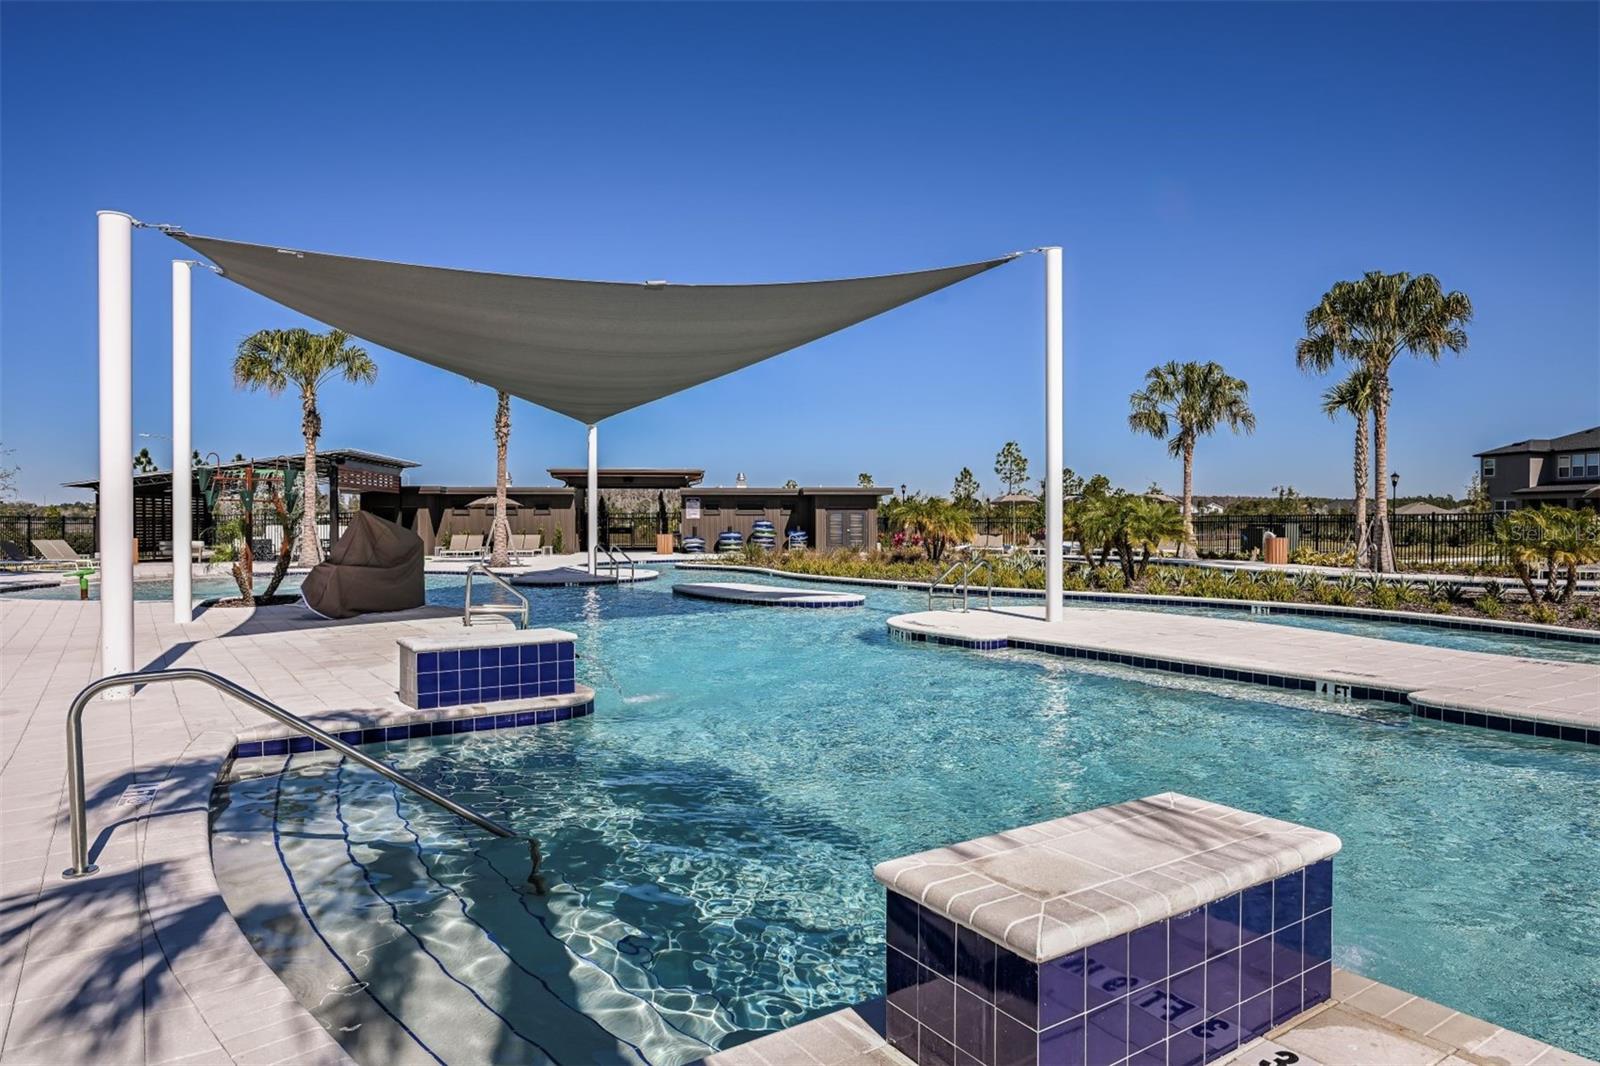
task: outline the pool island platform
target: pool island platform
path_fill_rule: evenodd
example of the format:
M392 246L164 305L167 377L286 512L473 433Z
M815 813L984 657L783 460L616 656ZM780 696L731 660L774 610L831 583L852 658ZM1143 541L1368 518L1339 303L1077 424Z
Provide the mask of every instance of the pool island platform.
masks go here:
M699 599L760 606L787 608L831 608L860 606L865 603L865 596L858 594L814 591L809 589L744 583L680 583L673 587L674 594Z
M564 565L537 569L524 570L510 574L506 579L513 585L527 587L560 587L623 584L653 580L659 577L659 571L631 568L627 569L604 567L592 575L585 567L574 565Z
M889 630L898 637L983 651L1025 650L1085 660L1322 694L1334 699L1379 700L1408 706L1413 714L1441 723L1472 726L1590 745L1600 745L1600 664L1533 659L1428 646L1346 634L1220 618L1109 609L1067 614L1060 622L1045 622L1043 605L1011 605L990 610L913 612L889 618Z

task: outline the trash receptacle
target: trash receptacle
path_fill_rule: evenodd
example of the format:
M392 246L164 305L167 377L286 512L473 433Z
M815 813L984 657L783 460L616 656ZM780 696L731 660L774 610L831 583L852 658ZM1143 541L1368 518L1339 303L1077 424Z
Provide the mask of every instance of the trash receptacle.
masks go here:
M1262 548L1264 562L1273 565L1284 565L1288 564L1289 544L1289 538L1276 535L1269 531L1265 535Z

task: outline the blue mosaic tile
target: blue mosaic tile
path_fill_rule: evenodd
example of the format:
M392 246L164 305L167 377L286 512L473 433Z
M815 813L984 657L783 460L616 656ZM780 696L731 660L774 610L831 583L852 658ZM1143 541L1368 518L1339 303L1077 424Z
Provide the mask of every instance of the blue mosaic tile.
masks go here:
M1038 981L1038 1025L1042 1030L1082 1014L1087 1007L1085 953L1080 950L1040 965Z
M1111 1066L1122 1061L1127 1055L1128 1000L1124 998L1092 1011L1086 1017L1086 1061L1092 1066Z
M287 755L289 748L287 739L276 739L262 742L262 754L266 756Z
M997 1011L994 1016L994 1043L995 1049L994 1066L1039 1066L1039 1035L1036 1030L1002 1011Z
M1052 1066L1082 1066L1087 1063L1087 1049L1086 1044L1087 1022L1085 1017L1080 1016L1041 1032L1039 1036L1039 1062Z
M918 1009L917 1019L919 1024L945 1041L953 1043L955 1036L955 1004L956 988L953 981L937 974L927 967L921 967L919 971L919 983L917 999Z
M959 987L992 1003L995 995L995 973L997 962L997 947L994 942L974 931L958 925L956 944L956 979ZM1078 978L1080 1002L1082 980L1081 971Z
M1125 934L1085 948L1086 990L1086 1004L1091 1009L1102 1005L1125 994L1127 987L1129 967L1128 956L1129 937Z

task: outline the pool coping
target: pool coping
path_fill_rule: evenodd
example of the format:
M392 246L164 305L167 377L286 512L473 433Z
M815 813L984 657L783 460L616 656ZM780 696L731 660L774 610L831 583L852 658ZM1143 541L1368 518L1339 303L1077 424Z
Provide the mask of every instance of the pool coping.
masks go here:
M1323 666L1285 665L1261 654L1251 663L1167 652L1149 654L1149 642L1136 632L1107 636L1103 624L1091 640L1067 634L1068 622L1055 623L1013 610L987 611L922 611L893 616L886 621L891 634L902 639L981 651L1022 650L1115 665L1314 694L1338 700L1371 700L1397 704L1425 720L1600 747L1600 714L1591 722L1557 707L1536 714L1555 698L1526 707L1517 702L1519 693L1475 692L1469 697L1429 692L1440 662L1491 667L1504 671L1537 669L1552 676L1552 685L1569 683L1587 692L1600 690L1600 666L1469 652L1312 630L1299 631L1321 637L1331 646ZM1340 669L1338 662L1365 661L1353 642L1415 649L1416 677L1409 679ZM1243 620L1167 615L1205 629L1208 623L1222 623L1215 645L1232 650L1251 641L1229 641L1233 626L1252 624ZM1151 617L1133 612L1115 612L1133 619Z
M846 608L863 606L866 597L860 594L815 592L804 589L731 583L681 583L673 587L673 594L705 601L788 609L805 608Z
M1292 614L1411 624L1431 628L1467 630L1506 635L1519 635L1570 643L1600 645L1600 631L1530 622L1498 621L1363 607L1139 593L1066 590L1065 599L1118 604L1130 603L1182 607L1211 607L1255 614ZM773 568L742 565L675 562L670 564L679 569L710 571L741 571L814 582L852 584L926 592L928 584L896 579L863 578L807 574ZM994 587L994 596L1021 599L1042 599L1045 593L1039 589ZM937 585L940 591L955 591L956 585ZM987 596L989 589L983 588L980 595Z

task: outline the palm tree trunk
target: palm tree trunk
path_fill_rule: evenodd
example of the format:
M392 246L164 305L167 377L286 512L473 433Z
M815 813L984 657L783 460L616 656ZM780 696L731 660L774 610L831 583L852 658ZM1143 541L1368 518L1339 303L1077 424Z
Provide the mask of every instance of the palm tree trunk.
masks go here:
M1354 565L1358 567L1368 560L1370 552L1370 531L1368 521L1368 508L1369 418L1365 409L1357 412L1354 452L1354 507L1356 534Z
M507 454L510 432L509 394L504 391L499 391L494 427L497 456L495 510L491 536L492 548L490 562L491 566L504 567L509 565L509 529L506 515L507 507Z
M316 442L320 432L320 416L317 410L315 386L302 389L302 430L304 439L303 496L303 511L300 533L299 560L301 566L313 567L322 559L316 528L316 519L318 495L316 461Z
M1387 446L1390 391L1386 373L1375 384L1374 417L1374 484L1373 489L1375 508L1374 520L1376 541L1373 547L1374 569L1383 572L1392 572L1395 568L1387 498Z
M1182 516L1183 520L1183 543L1180 547L1180 556L1184 558L1197 558L1196 537L1193 520L1193 467L1194 443L1191 438L1184 442L1183 458Z

